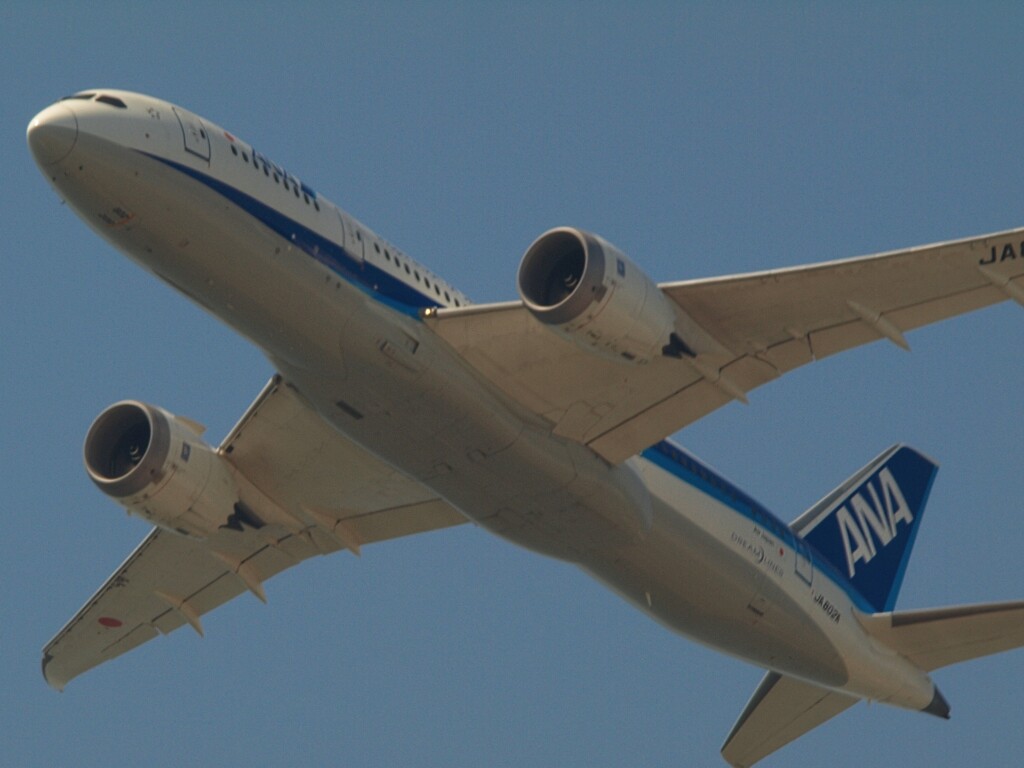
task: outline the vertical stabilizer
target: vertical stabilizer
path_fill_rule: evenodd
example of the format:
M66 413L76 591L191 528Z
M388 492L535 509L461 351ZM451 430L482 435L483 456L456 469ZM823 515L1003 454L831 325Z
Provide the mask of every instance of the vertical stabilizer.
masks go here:
M883 453L793 522L792 529L800 535L843 575L865 599L874 612L890 611L894 606L937 468L934 462L912 448L897 445Z

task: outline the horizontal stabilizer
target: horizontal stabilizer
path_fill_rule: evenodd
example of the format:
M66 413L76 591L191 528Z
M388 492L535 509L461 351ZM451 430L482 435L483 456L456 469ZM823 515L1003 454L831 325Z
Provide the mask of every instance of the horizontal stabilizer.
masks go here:
M721 751L725 760L735 768L746 768L842 712L857 702L858 698L834 692L770 671L762 680L726 740Z
M866 630L877 639L895 650L926 671L1024 646L1024 601L1016 601L876 614L860 618Z

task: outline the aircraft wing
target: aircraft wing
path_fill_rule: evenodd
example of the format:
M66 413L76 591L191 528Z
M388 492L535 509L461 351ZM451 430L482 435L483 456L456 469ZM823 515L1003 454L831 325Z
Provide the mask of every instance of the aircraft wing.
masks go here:
M735 768L746 768L847 709L857 702L857 698L834 692L770 671L764 677L731 731L721 750L723 758Z
M906 348L905 331L1011 298L1024 306L1024 228L1001 233L852 259L728 277L662 284L660 288L720 347L692 358L659 357L646 366L607 360L567 341L538 322L520 302L437 310L427 314L426 324L455 348L463 359L508 396L550 423L555 433L587 445L610 462L618 463L736 398L742 400L749 391L801 365L882 338Z
M293 525L269 524L260 528L224 529L201 541L155 528L117 570L44 649L43 674L51 685L61 690L72 678L153 638L188 623L202 635L201 616L247 590L265 602L263 581L307 558L347 548L358 554L361 545L466 522L466 518L431 492L364 451L324 423L297 395L275 376L218 449L241 473L296 520Z

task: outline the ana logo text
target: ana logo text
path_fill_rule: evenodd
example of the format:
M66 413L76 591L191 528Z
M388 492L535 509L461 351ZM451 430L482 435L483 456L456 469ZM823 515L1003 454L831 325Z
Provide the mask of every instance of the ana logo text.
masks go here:
M870 480L841 507L835 513L844 547L850 578L855 576L857 562L869 563L877 553L879 548L886 546L899 535L898 524L902 521L909 530L913 520L913 515L898 485L888 468L883 468L876 477Z

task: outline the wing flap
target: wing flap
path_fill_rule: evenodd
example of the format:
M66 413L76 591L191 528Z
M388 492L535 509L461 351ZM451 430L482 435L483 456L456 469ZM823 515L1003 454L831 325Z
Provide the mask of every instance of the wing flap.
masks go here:
M355 517L344 518L341 521L352 529L364 543L369 543L386 540L465 523L467 518L439 498L428 501L374 512Z
M815 360L819 360L846 350L882 339L883 335L864 323L859 319L815 331L810 334L811 344Z
M1008 298L1006 294L991 286L984 286L939 299L935 299L892 311L889 315L895 324L902 328L910 330L948 318L980 309Z
M734 397L706 379L698 379L685 388L654 404L592 440L588 445L611 463L619 463L635 453L637 445L646 447L656 442L665 430L664 423L684 420L688 425L731 401Z
M758 356L775 369L780 375L793 369L814 361L814 356L809 338L805 337L796 337L776 344L760 352Z
M721 752L724 759L735 768L746 768L847 709L858 700L854 697L840 694L769 671L762 680L724 743Z

